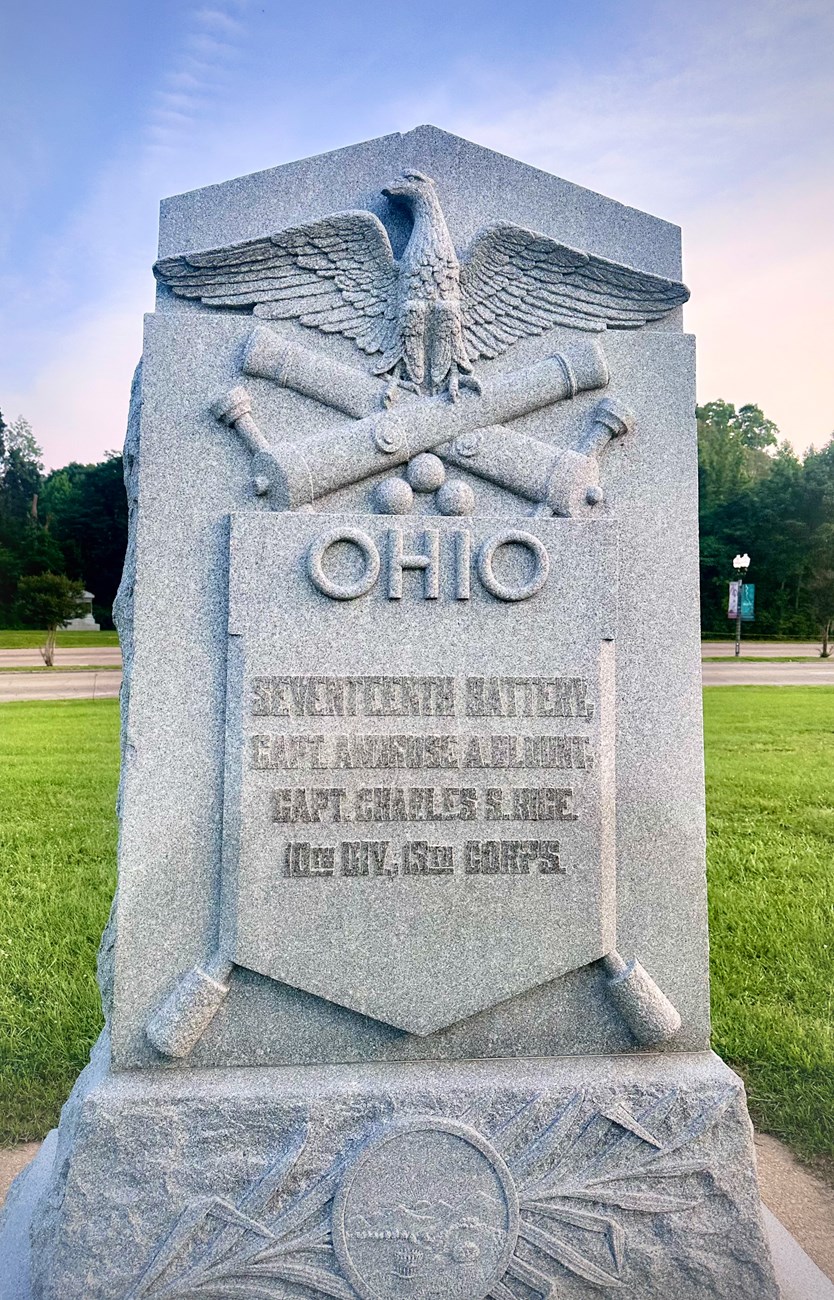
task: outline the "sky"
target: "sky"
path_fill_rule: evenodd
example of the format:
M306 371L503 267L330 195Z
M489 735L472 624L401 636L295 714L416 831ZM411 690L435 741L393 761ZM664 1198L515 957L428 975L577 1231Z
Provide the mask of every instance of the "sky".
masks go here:
M698 336L699 401L757 402L800 452L834 433L834 8L830 0L494 0L389 1L281 0L3 0L0 28L0 406L5 418L28 417L50 468L97 459L123 441L130 378L141 348L142 313L151 309L159 198L428 121L683 226L685 278L692 292L684 325Z

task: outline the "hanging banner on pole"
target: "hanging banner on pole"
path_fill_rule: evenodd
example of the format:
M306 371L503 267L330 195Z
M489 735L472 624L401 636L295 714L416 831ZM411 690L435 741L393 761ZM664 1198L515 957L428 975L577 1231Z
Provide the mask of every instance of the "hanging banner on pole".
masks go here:
M739 594L739 588L740 584L737 580L729 583L729 592L727 617L730 619L738 619Z
M745 582L742 587L740 605L740 613L742 621L753 621L755 616L755 584Z

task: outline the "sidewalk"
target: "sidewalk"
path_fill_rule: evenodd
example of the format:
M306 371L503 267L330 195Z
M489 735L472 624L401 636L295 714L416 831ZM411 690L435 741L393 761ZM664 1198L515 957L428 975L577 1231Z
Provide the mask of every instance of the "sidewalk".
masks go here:
M702 659L702 682L705 686L757 685L784 686L834 686L834 659L818 660L799 663L762 662L758 663L732 662L713 663Z
M741 657L788 658L803 657L818 658L822 642L775 642L747 640L743 631L741 645ZM725 641L702 641L701 646L701 658L717 658L735 655L735 644L733 638Z
M104 668L100 671L67 671L0 673L0 703L15 701L77 699L98 699L118 697L123 672L115 668Z
M60 667L83 666L81 667L121 666L121 651L119 646L92 646L88 647L57 648L55 652L55 666ZM33 649L0 649L0 670L7 668L44 668L44 663L39 650Z

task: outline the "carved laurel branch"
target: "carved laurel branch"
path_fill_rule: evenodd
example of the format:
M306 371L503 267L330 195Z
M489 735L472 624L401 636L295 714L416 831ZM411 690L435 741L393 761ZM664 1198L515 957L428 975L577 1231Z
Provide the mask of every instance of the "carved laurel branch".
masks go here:
M488 1293L492 1300L518 1300L514 1282L545 1300L555 1300L555 1282L549 1274L554 1262L594 1287L605 1289L621 1286L627 1264L627 1214L668 1215L694 1208L706 1198L707 1188L695 1175L709 1176L708 1166L693 1150L735 1100L739 1090L733 1086L704 1101L696 1115L675 1128L685 1102L677 1087L647 1101L636 1115L620 1097L603 1106L589 1107L580 1091L572 1093L554 1116L541 1097L534 1097L490 1134L470 1129L473 1142L489 1141L505 1162L517 1190L520 1213L516 1245L502 1276L493 1280ZM200 1199L185 1209L126 1300L278 1300L296 1292L341 1300L356 1300L356 1291L340 1270L331 1233L333 1202L353 1162L379 1133L367 1134L339 1154L325 1173L281 1205L287 1185L306 1147L306 1125L292 1135L275 1163L237 1206L222 1198Z

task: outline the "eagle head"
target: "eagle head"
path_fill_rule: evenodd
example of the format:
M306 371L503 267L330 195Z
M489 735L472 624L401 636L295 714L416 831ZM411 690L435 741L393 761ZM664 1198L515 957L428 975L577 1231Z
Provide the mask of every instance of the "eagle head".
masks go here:
M435 183L431 178L414 169L405 169L399 178L385 186L381 191L386 197L407 202L426 196L435 190Z

